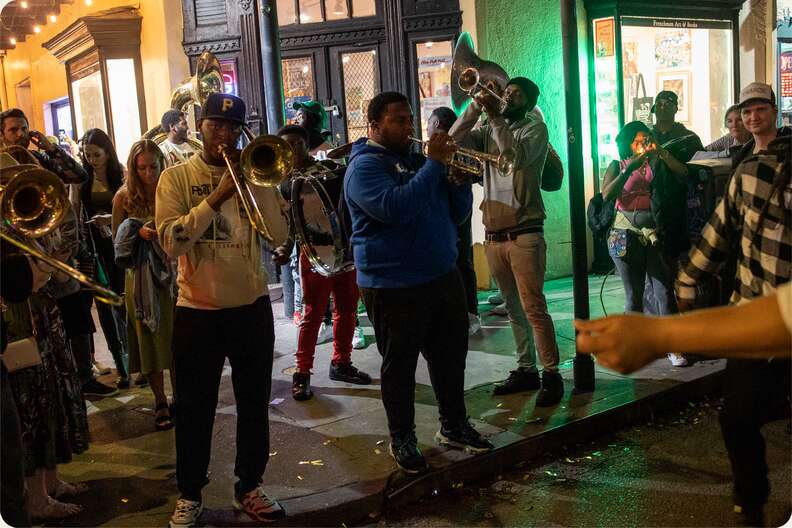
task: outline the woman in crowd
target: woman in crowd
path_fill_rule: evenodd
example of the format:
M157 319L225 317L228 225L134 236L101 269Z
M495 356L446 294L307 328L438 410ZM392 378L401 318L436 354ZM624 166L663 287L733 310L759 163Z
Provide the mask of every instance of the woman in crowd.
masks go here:
M127 338L130 365L129 372L139 371L148 378L155 400L155 426L157 430L166 430L173 427L165 392L163 371L171 368L172 359L171 348L174 306L174 278L170 262L161 249L153 223L156 189L159 177L165 165L165 160L161 150L152 140L140 140L131 147L127 165L127 180L113 198L112 227L115 244L117 264L126 268L125 290Z
M70 462L74 454L82 453L88 446L88 432L87 413L75 364L55 297L58 284L67 282L68 278L56 273L45 286L38 282L37 290L26 301L8 304L3 316L8 326L8 346L32 336L41 360L41 364L18 369L8 374L9 384L17 407L21 432L28 511L33 520L45 521L63 518L79 513L82 508L78 505L57 500L84 491L85 485L67 483L59 478L56 465ZM39 239L49 253L64 261L70 259L77 246L77 219L73 216L59 228L58 233ZM45 276L52 269L42 270Z
M751 135L744 126L739 105L733 105L727 109L724 119L724 126L728 129L728 133L714 141L705 147L705 151L720 152L724 152L728 153L732 149L741 147L751 139Z
M660 316L676 312L673 288L673 276L663 256L663 240L653 210L653 186L664 180L667 175L660 173L667 170L663 160L668 157L664 150L653 143L648 128L641 121L634 121L625 125L616 137L616 141L621 159L610 163L603 180L602 195L606 201L615 199L616 217L608 237L608 251L622 280L625 291L625 312L644 312L644 293L646 281L651 284L655 304ZM683 366L686 362L683 356L669 354L669 359L674 366Z
M81 154L81 163L90 177L80 190L79 205L82 217L89 227L87 231L89 240L88 244L95 254L96 275L99 282L106 280L110 288L117 293L123 293L123 272L115 263L111 226L112 201L114 196L124 182L124 168L119 162L114 145L106 133L98 129L92 129L87 131L80 141L82 147ZM125 345L125 318L122 308L113 307L97 302L96 304L101 326L119 375L118 388L124 389L129 387L129 383Z

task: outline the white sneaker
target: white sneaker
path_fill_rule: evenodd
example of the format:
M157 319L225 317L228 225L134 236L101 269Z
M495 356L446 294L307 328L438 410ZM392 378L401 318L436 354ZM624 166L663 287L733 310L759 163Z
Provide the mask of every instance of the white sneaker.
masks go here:
M682 355L674 354L669 352L668 358L673 367L683 367L688 365L687 359Z
M505 303L496 306L490 310L490 314L498 316L507 316L508 314Z
M366 342L364 334L362 327L359 326L355 328L352 340L352 345L353 349L361 349L366 348Z
M92 370L95 376L99 376L106 375L111 373L111 368L98 362L99 361L94 361L92 366Z
M195 526L202 512L203 507L202 502L189 500L181 498L177 500L174 512L169 522L169 528L182 528Z
M481 329L481 325L480 318L476 315L472 313L468 313L469 323L469 335L472 336L480 333Z
M333 328L332 324L327 324L322 321L319 331L317 339L317 344L320 344L332 341L333 339Z

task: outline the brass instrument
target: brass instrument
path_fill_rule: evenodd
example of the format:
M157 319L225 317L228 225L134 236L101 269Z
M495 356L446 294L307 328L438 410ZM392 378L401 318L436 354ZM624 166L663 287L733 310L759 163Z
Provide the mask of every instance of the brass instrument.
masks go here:
M187 113L192 105L203 106L207 97L213 93L222 93L224 89L224 84L220 64L215 55L208 51L204 51L199 57L196 64L196 74L183 81L171 94L170 108ZM141 139L149 139L160 145L167 137L167 132L158 124L143 135ZM202 150L202 144L199 140L192 138L187 138L188 143L197 150Z
M482 166L488 163L493 164L497 169L501 175L509 175L514 171L515 153L513 149L507 149L499 154L491 154L467 148L457 147L448 165L477 176L482 176L484 170ZM410 137L411 140L420 144L425 148L427 142L414 137ZM473 159L476 163L471 163L466 159Z
M501 90L506 88L509 78L504 69L494 62L481 59L474 51L472 39L468 32L464 32L459 38L455 47L452 61L451 82L451 93L453 106L457 109L463 108L469 100L484 91L496 97L501 103L501 113L505 110L509 102L492 89L496 86Z
M68 214L70 205L66 188L62 181L53 173L42 168L37 164L24 164L10 165L6 162L13 156L8 149L1 149L0 153L3 163L0 172L0 214L3 220L0 226L0 239L4 240L54 269L62 272L96 292L96 300L114 305L120 305L123 299L112 291L98 284L78 270L47 254L36 240L56 230Z
M274 242L271 230L261 212L261 208L254 194L253 186L264 188L276 188L292 172L294 153L286 141L277 136L263 135L251 140L240 153L239 160L239 171L235 167L236 163L230 155L230 148L226 146L220 146L220 153L225 161L243 207L253 229L269 242Z

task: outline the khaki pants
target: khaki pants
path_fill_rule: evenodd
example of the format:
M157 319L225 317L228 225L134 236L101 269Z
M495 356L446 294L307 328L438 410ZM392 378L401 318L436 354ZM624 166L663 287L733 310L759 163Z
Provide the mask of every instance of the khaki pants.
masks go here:
M546 244L542 233L530 233L519 235L514 241L496 242L487 242L485 249L489 267L499 287L504 300L515 339L518 367L535 371L537 350L544 369L553 372L558 371L559 355L553 322L548 312L543 287L546 264Z

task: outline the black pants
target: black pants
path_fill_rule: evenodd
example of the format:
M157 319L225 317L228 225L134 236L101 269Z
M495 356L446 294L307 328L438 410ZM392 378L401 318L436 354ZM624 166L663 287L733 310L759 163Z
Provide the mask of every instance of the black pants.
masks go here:
M381 391L391 436L399 440L414 432L415 374L419 352L423 352L428 365L430 377L438 404L441 424L454 424L467 418L464 397L464 375L468 338L468 319L463 287L458 271L455 269L429 283L409 288L377 289L361 288L361 294L375 331L376 341L383 360L381 370Z
M458 256L456 264L461 276L464 286L468 312L473 314L478 315L478 306L476 276L473 263L472 240L472 231L471 216L462 224L458 226L458 240L457 244Z
M765 458L765 442L760 429L764 424L781 418L789 414L790 379L790 362L786 360L763 360L729 359L726 367L724 385L724 407L720 417L721 430L733 471L735 503L745 507L755 507L765 505L769 495L768 469Z
M0 388L2 396L0 403L1 416L0 429L2 433L0 455L0 465L2 469L2 477L0 489L0 511L3 521L12 526L31 526L26 502L25 479L23 463L25 458L22 444L21 431L16 404L8 379L6 367L0 367L2 371L0 382Z
M274 342L274 327L272 310L269 297L263 296L251 305L219 310L200 310L181 307L176 308L173 336L173 347L177 410L174 417L177 457L177 475L178 487L182 497L191 500L200 500L202 487L207 483L207 471L210 460L212 433L218 399L218 392L224 363L227 356L233 371L231 375L237 410L235 475L239 478L234 488L237 496L248 492L260 484L269 456L268 408L270 395Z

